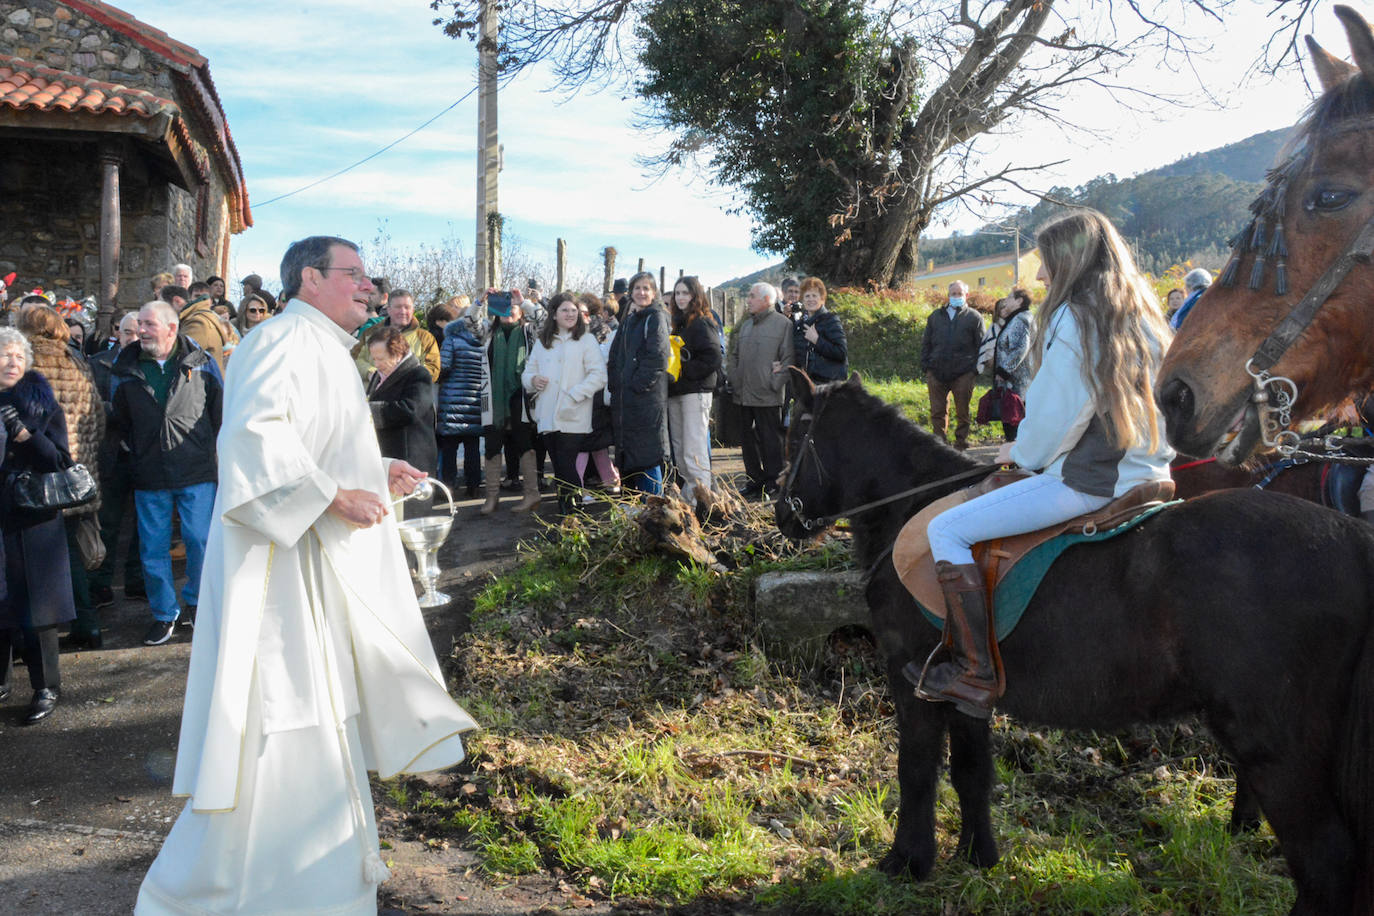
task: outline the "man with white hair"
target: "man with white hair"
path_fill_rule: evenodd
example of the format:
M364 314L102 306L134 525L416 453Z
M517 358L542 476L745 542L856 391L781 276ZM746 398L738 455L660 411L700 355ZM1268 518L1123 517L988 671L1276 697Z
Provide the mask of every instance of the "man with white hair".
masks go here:
M748 313L736 327L729 353L728 377L734 391L734 401L741 406L743 459L749 483L739 491L745 496L772 495L777 492L783 465L783 431L781 409L786 396L788 377L787 367L794 362L792 321L773 308L778 299L778 291L768 283L757 283L750 289L747 299Z
M1197 301L1213 282L1210 272L1203 268L1195 268L1185 275L1184 284L1187 297L1182 305L1169 320L1169 324L1174 330L1178 330Z
M189 291L189 289L193 281L193 270L190 265L183 263L179 263L172 267L173 284Z
M966 450L971 427L969 406L976 376L977 359L986 329L981 315L966 303L967 285L960 280L949 284L947 305L931 313L927 320L922 342L921 366L927 381L931 411L931 431L948 443L947 420L948 400L952 394L956 413L955 448Z
M112 366L112 421L131 452L133 486L145 583L154 619L143 639L144 645L161 645L170 639L179 616L188 627L194 625L201 572L216 490L216 440L221 421L223 387L218 365L208 353L179 332L178 314L168 303L156 301L145 304L138 314L138 341L124 348ZM179 516L186 553L186 582L178 605L170 559L172 510Z

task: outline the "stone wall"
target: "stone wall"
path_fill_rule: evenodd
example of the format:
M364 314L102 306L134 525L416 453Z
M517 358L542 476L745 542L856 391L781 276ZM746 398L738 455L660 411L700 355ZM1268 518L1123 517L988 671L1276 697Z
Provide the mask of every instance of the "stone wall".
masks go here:
M6 142L0 159L0 186L8 190L0 199L0 276L15 270L17 287L26 290L41 286L76 298L98 294L100 274L99 236L101 175L96 143L19 140ZM199 279L217 272L216 250L207 258L194 257L195 196L152 175L141 161L135 160L121 166L122 253L118 302L121 308L135 308L151 296L151 277L183 260L192 265Z
M134 40L91 20L52 0L0 0L0 46L14 56L95 79L146 90L166 98L172 98L172 74L158 59L141 48Z

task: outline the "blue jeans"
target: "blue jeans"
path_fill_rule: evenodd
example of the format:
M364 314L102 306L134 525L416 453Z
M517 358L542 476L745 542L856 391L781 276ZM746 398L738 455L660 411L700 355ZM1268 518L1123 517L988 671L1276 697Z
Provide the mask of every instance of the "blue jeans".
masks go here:
M159 490L134 490L140 544L140 551L148 598L155 619L165 622L176 621L180 611L176 596L170 555L173 507L180 519L182 539L186 549L186 583L182 590L182 602L187 605L197 605L206 542L217 486L208 482L177 489Z
M622 481L625 487L639 491L647 495L662 495L663 470L660 464L652 467L622 472Z

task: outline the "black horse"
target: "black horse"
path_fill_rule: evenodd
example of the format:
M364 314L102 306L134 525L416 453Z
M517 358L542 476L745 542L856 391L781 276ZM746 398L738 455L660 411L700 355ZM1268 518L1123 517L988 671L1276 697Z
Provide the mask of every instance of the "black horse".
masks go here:
M1017 628L1000 644L1008 686L998 708L1023 720L1068 728L1119 729L1135 724L1200 714L1245 776L1280 842L1298 890L1292 914L1374 914L1374 607L1374 528L1291 496L1237 489L1197 498L1107 542L1070 547L1050 570ZM949 734L951 777L961 808L960 854L985 867L999 858L989 815L993 768L988 724L916 697L900 671L905 662L925 659L940 633L923 619L890 562L890 548L901 525L927 503L965 485L978 464L921 430L864 388L857 376L817 388L801 383L791 431L786 485L775 510L782 533L802 540L836 517L850 517L856 560L869 570L866 594L898 716L900 805L894 846L881 863L883 871L925 877L934 865L936 783L945 734ZM928 482L932 488L884 504L884 499Z

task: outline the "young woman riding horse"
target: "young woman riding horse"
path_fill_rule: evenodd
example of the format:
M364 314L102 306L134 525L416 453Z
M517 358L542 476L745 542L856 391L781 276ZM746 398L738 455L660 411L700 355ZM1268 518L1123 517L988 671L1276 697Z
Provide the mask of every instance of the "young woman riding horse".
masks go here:
M960 712L985 719L1004 690L988 595L971 550L975 543L1037 530L1099 509L1138 485L1169 480L1172 451L1163 440L1161 421L1152 396L1154 373L1170 335L1157 303L1118 232L1102 214L1084 208L1042 227L1037 239L1043 265L1038 278L1049 287L1032 345L1034 376L1026 395L1027 412L1015 442L1005 444L997 458L1040 473L972 499L935 516L927 532L946 606L944 643L954 658L922 667L914 661L903 671L924 700L953 703Z

